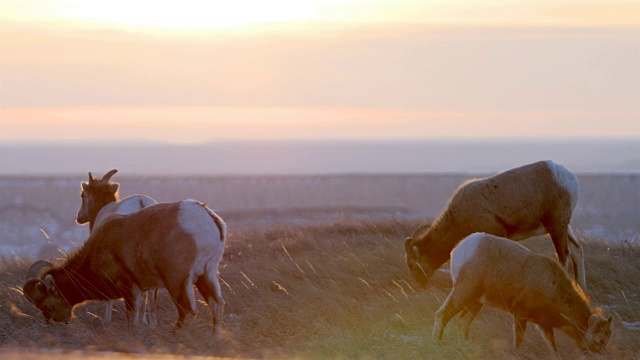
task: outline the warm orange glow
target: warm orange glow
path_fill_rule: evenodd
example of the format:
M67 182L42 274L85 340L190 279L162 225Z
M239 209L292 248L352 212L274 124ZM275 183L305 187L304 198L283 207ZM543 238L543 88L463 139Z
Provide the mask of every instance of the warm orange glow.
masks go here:
M175 0L0 0L0 141L144 139L150 141L199 142L214 139L263 139L569 136L639 136L638 103L637 33L640 3L629 1L560 0L552 1L520 0L467 1L463 0Z
M588 0L561 0L549 2L513 0L475 1L449 0L411 1L377 0L237 0L231 1L209 0L182 0L178 1L130 0L55 0L35 4L30 1L0 0L0 20L14 22L63 23L67 26L117 27L140 31L166 32L214 30L219 31L245 31L257 26L262 30L293 23L299 29L311 29L322 23L363 24L431 24L509 26L577 26L639 26L640 3L622 0L599 2Z
M134 1L124 0L60 0L48 2L45 6L31 6L19 2L12 4L4 4L0 1L0 13L5 12L0 17L10 20L64 21L66 25L103 26L138 30L171 31L217 30L240 29L251 25L286 23L302 23L312 21L335 20L341 18L340 12L332 11L337 7L351 7L364 1L356 0L273 0L269 1L249 0L222 1L216 0L192 0L170 1L138 0Z
M318 6L323 1L298 1L294 0L262 1L248 1L244 0L226 1L193 0L173 1L163 1L143 0L131 1L127 0L97 1L89 1L83 0L74 2L73 6L59 12L59 16L100 23L129 27L171 29L214 29L240 26L259 23L274 22L306 21L312 19Z
M53 140L76 141L90 140L105 141L112 139L193 143L214 140L286 139L297 140L342 138L347 139L412 139L439 137L477 138L484 137L553 137L559 135L577 137L621 137L637 133L637 127L627 113L593 112L559 109L524 112L484 112L458 111L444 112L422 111L407 111L361 108L297 108L257 107L106 107L95 108L0 109L0 127L3 141L44 141ZM602 118L626 118L627 127L611 127Z

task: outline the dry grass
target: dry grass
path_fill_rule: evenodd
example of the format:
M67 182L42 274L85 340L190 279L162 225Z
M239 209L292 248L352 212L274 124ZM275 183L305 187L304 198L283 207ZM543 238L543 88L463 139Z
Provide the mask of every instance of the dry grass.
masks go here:
M455 318L447 328L443 345L431 341L433 315L448 293L446 286L433 286L426 290L418 289L403 264L404 237L412 231L415 222L341 222L325 226L275 227L231 233L221 271L224 296L227 302L224 334L219 340L212 337L210 316L205 304L198 303L200 314L187 329L176 333L171 329L178 315L166 292L161 294L158 328L143 327L129 328L124 318L124 304L117 304L113 322L104 326L95 314L103 314L103 305L95 303L80 306L75 309L76 318L68 325L45 325L41 314L26 301L20 291L24 275L32 259L0 261L0 348L53 348L75 350L99 350L186 355L212 355L234 357L364 359L455 359L516 358L531 359L548 358L549 354L540 334L530 325L521 350L511 350L512 328L510 316L497 310L485 308L471 327L471 340L463 341ZM636 244L613 247L596 240L585 240L585 253L591 297L594 304L602 304L614 318L614 334L605 354L593 358L637 359L640 352L640 335L623 327L622 321L640 321L640 247ZM579 358L583 356L568 336L556 333L562 358ZM533 239L524 243L537 251L553 254L548 239Z

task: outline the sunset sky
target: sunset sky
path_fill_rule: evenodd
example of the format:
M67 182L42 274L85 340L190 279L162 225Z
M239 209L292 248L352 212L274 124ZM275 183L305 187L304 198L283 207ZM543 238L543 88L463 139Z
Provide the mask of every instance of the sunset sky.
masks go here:
M199 1L97 0L0 0L0 141L132 141L197 142L221 139L365 139L571 137L640 137L640 3L636 1L554 0L504 0L482 1L440 0L270 0Z

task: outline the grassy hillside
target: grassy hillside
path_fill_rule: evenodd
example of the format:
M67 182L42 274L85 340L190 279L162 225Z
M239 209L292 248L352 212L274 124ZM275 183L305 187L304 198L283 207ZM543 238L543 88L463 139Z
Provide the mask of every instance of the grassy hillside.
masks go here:
M417 223L390 222L350 222L322 226L278 227L231 232L221 270L224 297L227 302L223 337L216 339L211 335L211 318L204 302L198 302L199 315L187 328L176 333L172 329L177 313L167 294L161 291L158 328L139 326L131 328L126 324L122 302L117 303L113 323L103 325L100 320L105 308L100 302L76 306L75 317L69 325L45 325L41 314L25 299L20 290L26 270L33 260L0 260L0 347L108 350L131 352L278 358L425 359L549 358L549 353L541 336L530 323L521 350L512 350L512 325L510 315L485 307L471 327L471 340L463 341L456 318L448 325L442 345L430 340L434 313L448 293L446 276L435 279L429 289L418 289L404 264L404 239ZM640 336L621 322L640 322L640 246L636 243L612 247L598 240L584 239L588 284L593 304L601 305L614 319L614 333L606 352L593 358L631 359L640 355ZM578 358L582 356L571 339L561 333L555 332L562 358ZM530 239L523 244L539 252L554 256L549 239Z

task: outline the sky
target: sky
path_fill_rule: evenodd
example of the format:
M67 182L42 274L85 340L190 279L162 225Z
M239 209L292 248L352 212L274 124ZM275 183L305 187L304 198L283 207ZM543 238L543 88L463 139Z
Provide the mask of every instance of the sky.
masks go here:
M555 0L503 0L481 1L439 0L340 0L202 1L0 0L0 141L14 143L37 142L128 141L194 143L225 139L410 139L433 138L625 138L640 139L640 3L636 1Z

